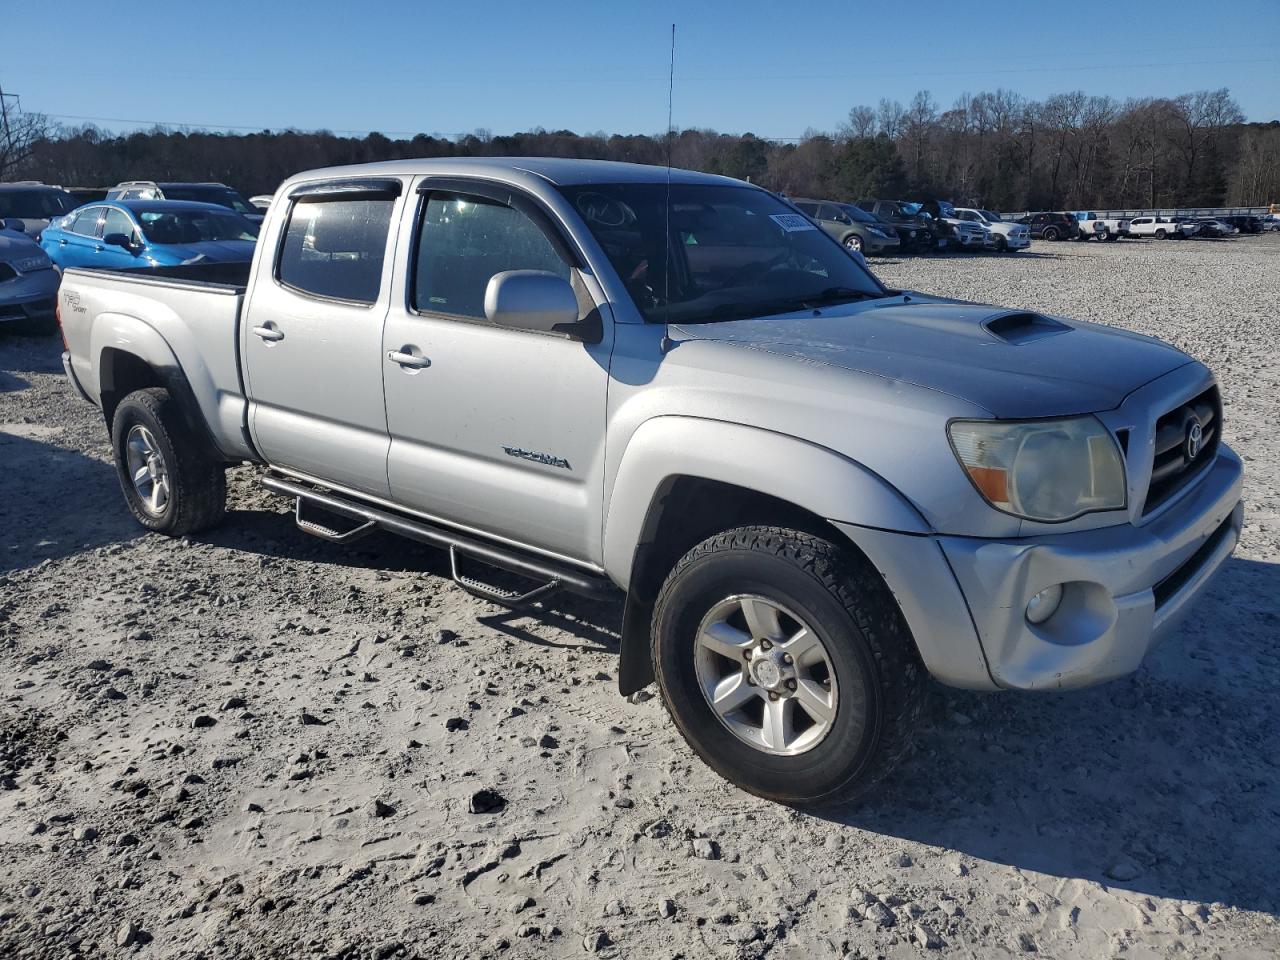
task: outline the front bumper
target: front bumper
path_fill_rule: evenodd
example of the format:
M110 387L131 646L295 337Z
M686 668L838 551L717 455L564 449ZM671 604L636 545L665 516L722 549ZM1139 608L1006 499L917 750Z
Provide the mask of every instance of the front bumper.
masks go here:
M888 237L884 237L868 236L864 241L868 253L876 254L887 252L898 252L902 245L901 241L898 236Z
M59 279L55 271L47 269L19 275L15 278L0 282L0 323L30 321L52 321L55 315L56 301Z
M942 683L969 688L1062 689L1086 686L1129 674L1190 609L1237 545L1243 521L1241 462L1229 448L1222 446L1214 465L1175 505L1139 527L1131 523L1079 532L1004 540L943 536L922 537L843 526L881 572L895 594L928 670ZM1032 596L1057 583L1065 586L1060 609L1042 625L1031 625L1024 615Z

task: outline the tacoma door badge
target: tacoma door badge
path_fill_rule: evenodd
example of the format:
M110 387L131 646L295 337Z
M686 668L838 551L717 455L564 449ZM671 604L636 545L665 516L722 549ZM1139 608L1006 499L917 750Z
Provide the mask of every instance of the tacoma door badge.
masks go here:
M566 459L546 453L530 451L519 447L504 446L503 450L509 456L563 469L572 470L571 465Z

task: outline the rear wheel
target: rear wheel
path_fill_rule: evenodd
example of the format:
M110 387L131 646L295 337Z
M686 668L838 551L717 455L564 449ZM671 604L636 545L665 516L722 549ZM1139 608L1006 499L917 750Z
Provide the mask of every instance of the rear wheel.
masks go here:
M148 388L129 394L118 404L113 417L112 439L117 472L128 507L137 521L147 529L173 536L181 536L217 525L224 517L226 492L224 466L209 459L191 436L172 396L163 388Z
M1107 241L1111 239L1110 231L1106 228L1103 228L1095 234L1097 240L1101 241Z
M843 244L845 248L853 252L864 253L864 243L862 238L854 233L844 239Z
M669 712L688 743L709 766L744 790L772 800L797 804L833 803L858 795L887 774L908 749L923 704L924 672L894 598L870 563L818 537L781 527L742 527L709 538L682 557L665 582L654 609L652 644L655 673Z
M1156 239L1161 240L1165 240L1168 235L1165 229L1161 228L1161 229L1156 230L1155 235Z

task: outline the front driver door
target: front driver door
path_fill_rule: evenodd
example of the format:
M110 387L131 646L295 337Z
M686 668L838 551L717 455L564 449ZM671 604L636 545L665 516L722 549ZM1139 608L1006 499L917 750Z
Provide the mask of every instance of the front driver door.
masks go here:
M289 209L261 239L259 266L242 325L242 351L251 406L250 424L254 441L270 465L376 496L387 496L386 454L389 445L382 391L381 336L389 300L389 266L401 196L400 179L314 184L290 194Z
M448 523L580 561L598 560L602 521L604 425L612 324L602 321L579 270L580 262L557 225L531 198L496 184L463 183L450 188L437 182L420 195L405 294L397 298L388 315L383 342L386 406L391 443L388 470L393 499L413 509ZM495 273L516 269L548 270L570 280L578 291L582 317L596 321L596 342L495 326L485 318L484 295L489 280Z

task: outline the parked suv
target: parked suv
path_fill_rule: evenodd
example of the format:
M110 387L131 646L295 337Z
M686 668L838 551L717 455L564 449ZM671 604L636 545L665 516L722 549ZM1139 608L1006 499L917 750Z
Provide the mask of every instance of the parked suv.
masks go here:
M946 235L949 245L956 249L979 250L990 248L993 244L991 233L984 224L960 217L952 204L946 201L930 200L921 203L921 209L940 229Z
M1024 249L1030 245L1030 234L1026 225L1005 220L999 213L983 209L967 208L956 208L956 216L962 219L979 223L986 227L991 237L991 248L999 252L1014 252Z
M947 242L940 229L923 214L919 204L903 201L859 200L855 205L885 222L891 224L898 234L904 250L926 252L946 248Z
M1233 226L1242 234L1256 234L1262 232L1261 218L1254 215L1230 215L1216 218Z
M62 189L35 181L24 181L13 183L0 183L0 227L25 234L37 241L50 221L62 217L80 205L80 201Z
M246 200L236 191L224 184L215 182L189 183L142 181L129 181L118 184L107 192L106 198L112 200L179 200L214 204L228 208L255 223L261 223L264 217L263 211Z
M795 206L818 223L821 228L849 250L870 255L898 252L901 242L895 229L853 204L805 199L792 199Z
M675 726L707 764L746 790L787 803L835 803L864 790L903 756L923 712L927 675L962 689L1063 691L1127 675L1197 601L1236 545L1243 521L1241 460L1222 440L1223 407L1212 371L1173 346L1109 326L889 289L811 220L765 189L725 178L647 165L525 157L412 160L312 171L289 178L276 194L252 264L218 283L198 264L147 271L66 270L58 298L69 380L102 411L126 507L144 528L180 538L224 517L228 464L257 463L263 487L291 499L302 531L342 544L383 529L449 550L457 585L499 605L547 604L558 589L624 599L618 681L622 695L656 682ZM528 589L503 590L495 565L528 577ZM569 708L573 693L548 687L553 708ZM431 710L430 691L405 708Z
M1031 237L1048 241L1077 238L1079 231L1079 227L1074 215L1061 212L1042 212L1031 214L1018 218L1016 222L1027 226Z

